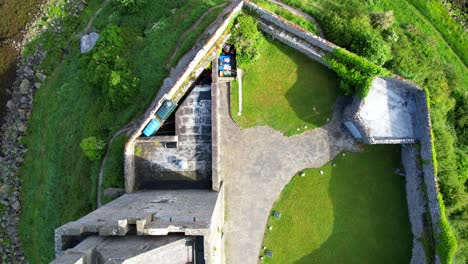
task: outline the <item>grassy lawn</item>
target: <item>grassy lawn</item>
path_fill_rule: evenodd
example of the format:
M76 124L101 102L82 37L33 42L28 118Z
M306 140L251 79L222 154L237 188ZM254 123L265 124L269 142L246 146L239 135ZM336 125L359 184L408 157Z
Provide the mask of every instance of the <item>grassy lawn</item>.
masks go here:
M288 135L300 133L307 129L312 129L324 125L331 116L335 100L339 94L337 78L335 74L320 64L278 41L266 40L262 49L260 59L244 67L243 86L243 111L242 116L238 117L238 88L236 83L232 84L231 95L231 114L240 127L245 128L261 125L267 125Z
M404 178L394 174L393 170L400 165L400 146L380 145L378 146L366 146L364 153L346 153L346 156L340 156L320 169L307 169L305 177L295 176L282 192L272 211L279 211L282 215L280 219L270 217L268 225L274 228L270 231L266 229L264 245L273 252L273 258L264 257L264 263L409 263L411 255L412 237L410 229L405 194ZM320 174L321 169L325 174Z
M98 31L110 24L114 24L123 28L126 47L125 56L131 63L141 81L139 93L133 101L138 102L120 110L112 110L106 103L100 91L86 84L81 76L82 68L79 51L79 40L66 36L74 40L68 48L68 53L53 71L36 95L27 135L24 139L28 149L20 175L22 182L21 198L22 206L19 229L22 242L29 263L47 263L54 257L54 229L65 223L75 220L93 210L96 206L97 183L100 161L91 162L82 153L79 144L82 139L92 135L108 141L115 132L144 111L158 90L169 71L164 65L182 33L194 23L207 9L223 1L171 0L162 1L147 1L146 7L134 14L123 14L115 11L114 5L108 5L97 18L94 25ZM123 179L119 179L123 156L124 137L120 137L112 144L105 169L104 186L121 186ZM96 1L91 1L94 9ZM90 10L84 10L87 15ZM85 18L82 24L86 24Z

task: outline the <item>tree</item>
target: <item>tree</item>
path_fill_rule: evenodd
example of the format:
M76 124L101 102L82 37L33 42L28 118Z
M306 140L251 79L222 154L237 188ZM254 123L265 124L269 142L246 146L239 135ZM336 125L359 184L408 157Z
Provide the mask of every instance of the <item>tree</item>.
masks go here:
M122 33L120 28L116 26L108 26L102 33L92 53L83 58L83 64L86 69L83 77L87 82L95 87L100 89L105 99L114 109L118 109L128 105L137 93L138 89L139 80L132 71L129 64L123 57L124 47Z
M116 0L117 6L122 9L129 12L135 12L139 10L146 2L146 0Z
M393 11L391 10L389 11L379 12L370 14L371 21L373 26L377 28L383 29L387 29L391 27L395 21L395 17Z
M106 145L103 140L98 139L95 137L90 137L83 139L80 144L80 146L85 156L92 160L92 161L100 159L104 153L105 147Z
M237 25L232 28L231 42L235 43L236 47L237 55L237 60L241 65L249 63L254 60L258 59L260 49L263 43L264 38L262 34L258 29L258 25L257 21L250 16L240 15L236 21Z

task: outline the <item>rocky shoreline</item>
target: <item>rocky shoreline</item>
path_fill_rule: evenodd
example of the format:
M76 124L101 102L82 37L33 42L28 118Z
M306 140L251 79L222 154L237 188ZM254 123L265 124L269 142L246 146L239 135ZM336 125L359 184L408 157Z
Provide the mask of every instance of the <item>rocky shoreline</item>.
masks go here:
M32 109L35 93L45 81L47 77L39 68L47 53L37 46L33 55L19 58L17 67L15 83L7 91L10 99L6 103L7 110L1 130L0 176L0 254L3 263L27 263L22 248L18 230L19 217L21 212L21 203L20 199L21 185L18 172L24 160L24 156L27 151L26 145L22 144L22 140L27 132L27 125ZM22 41L12 41L11 45L22 55L26 43L30 42L35 37L47 30L60 34L63 30L60 19L47 19L47 26L38 26L42 18L47 16L48 7L53 4L56 0L49 0L42 5L30 23L26 27ZM67 7L72 10L71 14L76 15L83 9L87 2L80 0L67 0Z

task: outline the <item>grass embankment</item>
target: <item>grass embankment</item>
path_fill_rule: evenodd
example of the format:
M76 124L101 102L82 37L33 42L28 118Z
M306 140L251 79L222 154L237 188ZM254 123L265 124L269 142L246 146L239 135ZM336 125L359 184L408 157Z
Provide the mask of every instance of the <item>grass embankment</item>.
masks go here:
M435 150L437 154L437 167L440 189L447 207L446 212L457 233L459 248L455 263L465 263L468 259L467 213L468 203L466 185L468 177L468 159L467 112L468 70L466 66L466 45L468 34L454 21L440 1L411 0L399 1L388 0L376 1L344 0L337 2L326 0L282 0L316 17L329 40L345 48L369 59L377 59L386 68L397 74L412 80L428 90L430 94L432 126L435 138ZM394 18L383 20L384 27L373 24L372 19L381 11L393 11ZM444 254L443 263L450 263L457 245L451 244ZM368 42L369 36L380 41ZM362 48L365 43L367 48Z
M98 32L110 24L121 26L125 40L125 58L131 65L141 81L137 96L133 99L135 103L117 111L106 104L101 92L85 83L81 77L83 69L80 63L79 40L73 37L76 32L65 32L66 36L60 36L60 39L70 39L71 43L57 41L58 49L67 51L51 60L46 66L59 65L46 70L51 75L37 93L34 102L33 111L29 124L28 134L25 138L28 148L21 174L22 182L22 214L20 220L20 233L25 252L30 263L46 263L53 259L54 229L69 221L76 220L96 207L96 190L100 161L91 162L83 155L79 145L81 140L89 136L96 136L108 141L112 135L132 118L143 112L150 102L168 73L164 65L182 33L208 9L221 1L169 0L165 1L149 1L137 13L122 13L109 4L96 19L94 26ZM105 186L118 185L115 172L120 170L117 163L122 161L122 154L119 150L124 139L120 138L112 144L105 175ZM80 18L79 27L83 27L88 20ZM38 42L48 40L39 38ZM83 13L88 14L88 8Z
M242 69L244 73L243 80L243 111L242 116L238 116L238 89L237 84L233 84L231 90L231 115L240 127L244 128L262 125L267 125L289 136L295 134L324 125L332 115L334 103L339 93L337 77L333 72L299 52L279 42L267 39L261 49L259 59L247 65Z
M273 258L264 257L264 263L410 263L412 238L409 223L405 195L404 178L393 174L394 169L400 165L400 146L379 145L381 146L366 146L364 153L348 153L344 156L340 155L333 161L319 169L306 169L304 178L296 175L284 189L273 207L272 213L278 210L282 215L280 220L270 216L268 225L273 227L270 232L267 228L263 245L269 250L273 250Z
M309 20L303 17L293 13L277 4L271 2L267 0L255 0L251 2L253 2L259 6L276 14L286 19L292 23L299 26L308 31L317 35L319 35L319 32L317 28L317 25Z
M123 154L125 145L128 139L128 135L123 134L114 139L113 144L109 147L108 158L104 168L103 179L101 189L101 200L103 205L111 201L113 199L106 198L104 195L104 190L111 187L118 188L124 188L124 158Z

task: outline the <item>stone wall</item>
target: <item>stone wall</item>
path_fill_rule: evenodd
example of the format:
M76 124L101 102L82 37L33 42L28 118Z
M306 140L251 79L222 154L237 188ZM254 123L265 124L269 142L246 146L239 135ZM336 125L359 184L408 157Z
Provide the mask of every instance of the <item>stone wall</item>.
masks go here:
M327 52L330 52L339 47L334 44L297 26L283 18L275 14L260 7L249 1L245 1L245 9L249 12L253 12L261 21L274 26L281 29L306 41L312 45L318 48Z
M207 38L203 44L197 43L193 49L180 60L176 68L171 71L170 77L165 80L157 95L148 109L140 125L132 135L126 145L124 150L125 160L124 164L126 192L133 192L135 174L134 169L134 140L141 135L142 131L146 125L155 114L165 99L179 99L183 96L184 90L188 89L190 84L186 82L194 81L194 78L191 78L192 75L197 76L196 70L203 70L201 65L204 61L209 63L211 61L210 56L215 55L213 48L217 47L219 40L226 41L223 37L228 26L231 21L241 10L243 5L243 1L236 1L222 11L215 21L203 33Z
M220 169L219 134L219 130L220 118L218 114L218 99L219 94L218 85L218 60L216 57L212 62L212 87L211 92L212 100L212 136L212 184L213 182L212 190L219 190L223 180L221 174L219 173Z
M39 68L47 54L38 46L32 55L19 57L16 72L16 79L14 83L7 91L9 99L6 104L7 111L4 117L4 122L1 129L0 180L0 252L1 260L6 263L25 263L17 227L21 210L19 169L23 163L24 156L27 151L26 145L21 142L22 138L28 133L28 123L31 113L35 94L46 80L47 76ZM11 43L19 53L23 52L24 46L44 31L50 30L58 34L64 31L62 20L66 17L48 19L48 25L38 26L47 15L48 6L57 1L48 0L41 5L30 23L25 27L22 40ZM82 0L68 0L64 11L71 17L76 17L83 9L86 3Z
M408 214L411 226L411 230L413 235L413 244L411 264L427 263L424 248L421 242L424 230L424 215L426 208L425 195L423 189L422 173L418 166L418 155L415 145L404 144L402 146L402 150L401 154L402 162L405 172L406 186L405 184L406 193L406 197L408 208Z

